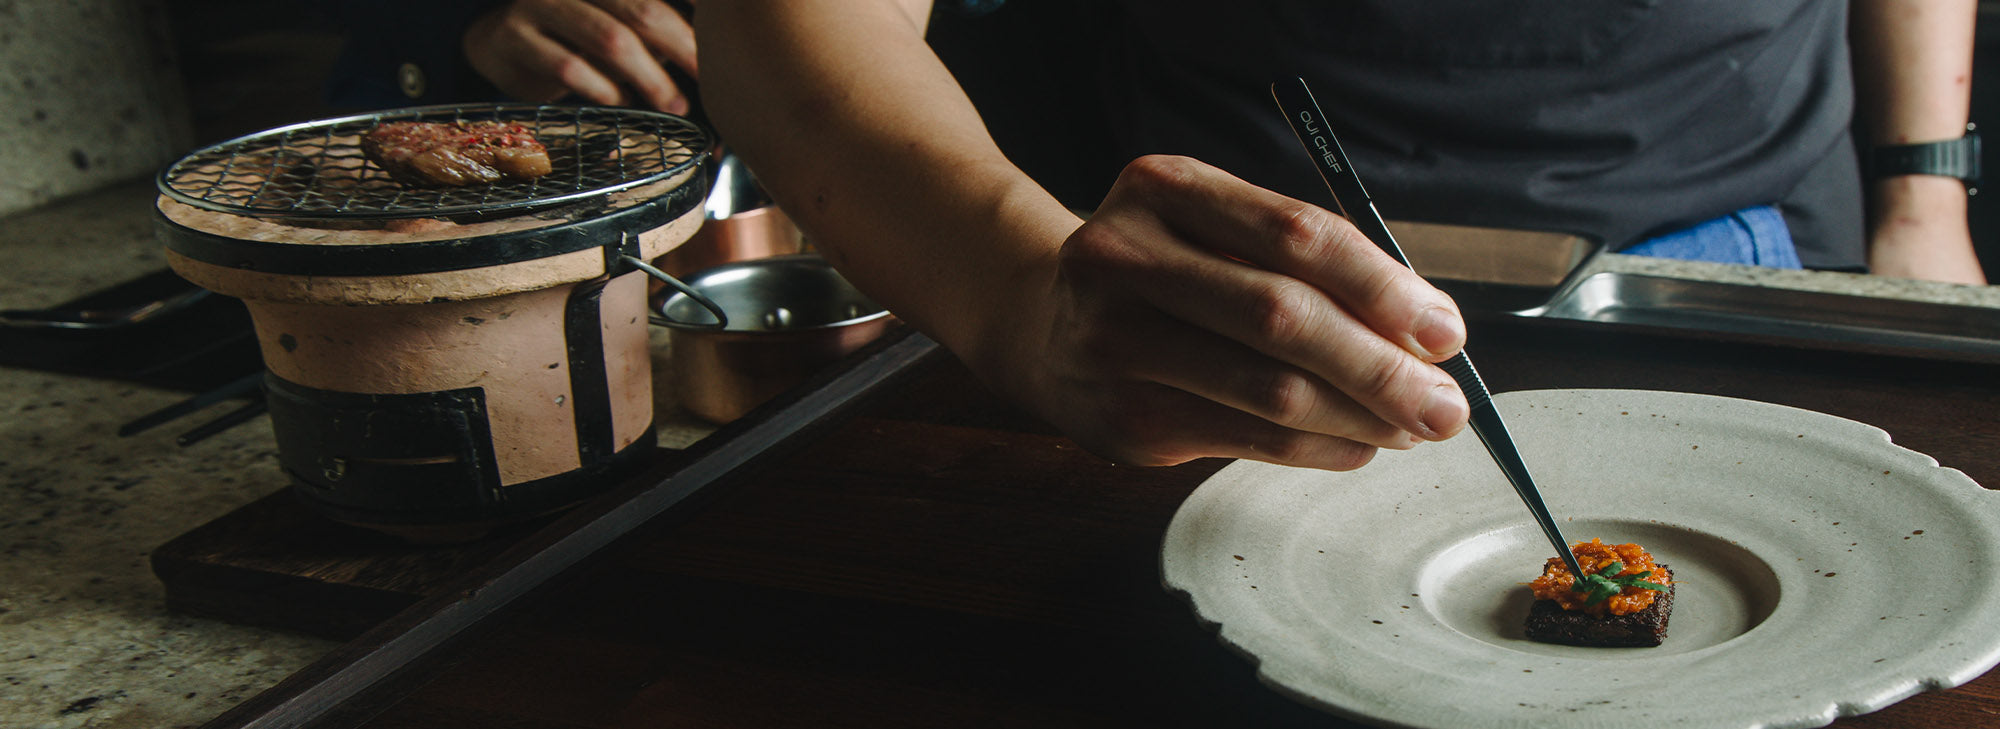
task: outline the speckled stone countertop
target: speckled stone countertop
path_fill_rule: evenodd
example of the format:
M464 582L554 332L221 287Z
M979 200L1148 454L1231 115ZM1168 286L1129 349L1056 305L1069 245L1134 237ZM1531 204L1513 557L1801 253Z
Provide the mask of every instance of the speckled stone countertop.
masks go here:
M33 729L83 727L173 727L198 725L335 648L325 640L174 614L165 609L161 587L147 565L151 548L283 487L271 432L262 419L183 449L164 431L116 440L116 426L186 395L124 383L0 367L0 595L0 726ZM160 269L165 262L152 233L150 184L125 185L0 220L0 308L44 307ZM1589 272L1617 271L2000 308L2000 287L1969 287L1840 274L1774 271L1607 255L1592 259ZM711 430L678 414L663 387L656 387L663 445L686 445ZM664 339L656 338L656 367L664 361Z
M118 440L113 432L121 423L184 398L186 394L122 383L0 367L0 604L0 725L11 727L173 727L199 724L332 649L327 641L171 614L164 607L161 588L148 566L149 551L173 537L282 487L269 428L239 427L183 450L168 431ZM165 267L146 206L153 196L146 185L128 185L6 218L0 226L0 308L39 308Z
M150 729L199 725L323 655L337 645L325 640L171 613L147 559L152 548L232 510L284 488L268 419L261 418L181 449L172 436L231 407L225 404L170 427L118 439L118 425L188 397L182 393L119 382L0 367L0 726L12 729ZM0 220L0 309L46 307L165 267L149 211L156 196L149 181L115 187ZM655 391L662 445L681 447L713 430L679 413L663 386ZM656 371L665 361L665 334L655 328Z

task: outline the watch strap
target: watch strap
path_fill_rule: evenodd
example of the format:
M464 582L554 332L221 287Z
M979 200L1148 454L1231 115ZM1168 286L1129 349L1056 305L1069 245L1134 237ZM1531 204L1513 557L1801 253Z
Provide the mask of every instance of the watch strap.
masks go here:
M1870 179L1879 179L1892 176L1916 174L1945 176L1955 178L1965 182L1969 190L1975 190L1981 179L1980 136L1968 126L1967 134L1956 139L1913 144L1877 146L1873 149L1868 168Z

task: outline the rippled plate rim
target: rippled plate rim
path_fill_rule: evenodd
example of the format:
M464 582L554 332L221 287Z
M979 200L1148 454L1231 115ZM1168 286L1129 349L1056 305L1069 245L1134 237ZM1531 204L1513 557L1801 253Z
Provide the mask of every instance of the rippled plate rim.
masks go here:
M1762 624L1731 641L1692 652L1566 658L1533 654L1507 665L1494 657L1513 655L1445 624L1416 597L1403 601L1424 561L1463 540L1497 529L1533 529L1526 512L1472 434L1405 452L1385 452L1359 472L1333 473L1242 461L1223 468L1194 491L1174 516L1162 544L1162 579L1225 644L1257 665L1259 678L1282 694L1341 716L1382 725L1415 727L1604 726L1808 727L1875 710L1926 689L1952 688L2000 664L2000 496L1920 453L1897 446L1878 428L1827 414L1736 398L1641 390L1544 390L1506 393L1495 398L1559 519L1656 524L1730 538L1771 566L1780 586L1775 608ZM1915 571L1898 579L1899 606L1858 604L1908 560L1947 553L1970 555L1972 569ZM1599 473L1648 473L1673 467L1710 477L1663 498L1653 478L1601 479ZM1362 591L1415 614L1365 616L1328 608ZM1605 675L1666 682L1650 694L1583 684ZM1416 550L1392 550L1377 542L1342 545L1341 539L1377 539L1371 528L1411 535ZM1359 589L1313 594L1328 564ZM1948 594L1956 612L1874 616L1886 607L1915 612ZM1746 476L1796 473L1799 478L1749 484L1728 481L1732 462ZM1910 520L1959 520L1905 541ZM1826 579L1813 562L1854 564L1842 579ZM1855 534L1874 549L1854 550L1827 537ZM1304 568L1322 550L1341 558ZM1594 482L1588 495L1574 485L1587 473ZM1754 510L1742 509L1760 490L1767 499ZM1522 564L1524 582L1539 565ZM1888 646L1923 646L1892 654Z

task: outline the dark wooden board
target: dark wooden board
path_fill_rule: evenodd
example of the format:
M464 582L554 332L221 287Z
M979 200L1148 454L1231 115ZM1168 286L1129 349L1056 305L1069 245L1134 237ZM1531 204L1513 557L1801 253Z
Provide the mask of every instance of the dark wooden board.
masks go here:
M366 726L381 728L502 725L527 727L750 726L769 727L1106 726L1348 726L1258 683L1250 663L1226 650L1158 580L1158 542L1178 503L1221 463L1201 461L1161 470L1112 466L1043 431L1009 428L989 413L961 412L962 423L924 407L925 393L977 390L965 372L953 370L907 388L791 457L761 469L700 509L636 535L626 547L454 656L451 668L414 682L414 693L384 708ZM1506 337L1474 342L1474 353L1498 391L1553 387L1620 387L1703 392L1791 404L1867 421L1989 484L1999 478L2000 390L1992 367L1818 352L1732 341L1692 341L1655 332L1538 326L1483 328ZM1895 727L1978 725L2000 715L2000 673L1950 691L1927 693L1839 725Z
M446 587L469 570L488 561L550 521L549 516L495 530L480 540L450 544L422 545L382 533L334 522L309 509L288 491L279 491L235 510L161 545L150 554L151 567L163 586L167 606L178 611L244 624L283 629L345 641Z
M1249 662L1230 653L1159 583L1157 550L1164 528L1185 495L1222 463L1201 461L1161 470L1111 466L995 401L954 364L897 386L860 413L788 455L744 471L712 497L650 523L530 599L512 605L473 640L437 643L423 669L391 676L394 694L346 703L336 717L277 706L260 716L378 727L897 726L1343 726L1259 683ZM2000 483L2000 367L1804 349L1625 328L1501 321L1481 323L1472 351L1496 391L1562 387L1619 387L1700 392L1784 403L1877 424L1896 439L1988 484ZM1927 693L1840 726L1974 726L2000 715L2000 673L1950 691Z

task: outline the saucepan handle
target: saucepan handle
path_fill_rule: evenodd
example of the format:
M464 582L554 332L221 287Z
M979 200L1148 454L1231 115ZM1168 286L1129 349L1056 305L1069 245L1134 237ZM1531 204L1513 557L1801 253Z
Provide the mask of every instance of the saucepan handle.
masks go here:
M687 322L668 319L663 311L652 312L654 316L676 326L707 329L724 329L728 324L728 317L721 307L708 297L680 280L634 256L622 255L622 260L694 301L708 311L714 318L715 322Z

